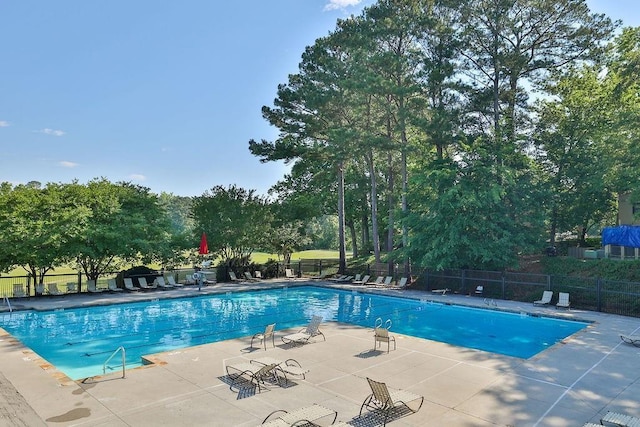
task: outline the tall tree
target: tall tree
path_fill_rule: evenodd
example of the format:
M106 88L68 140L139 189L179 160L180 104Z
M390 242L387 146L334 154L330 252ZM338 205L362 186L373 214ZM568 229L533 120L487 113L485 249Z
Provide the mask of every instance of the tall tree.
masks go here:
M562 76L556 84L550 86L550 93L555 96L540 103L538 128L535 139L540 152L540 161L546 176L546 187L549 192L547 203L549 222L549 239L551 246L555 244L556 233L580 229L580 240L584 243L585 234L591 225L598 224L614 207L614 188L603 172L614 168L614 148L608 146L610 132L616 121L617 109L613 101L611 79L599 77L600 72L596 67L573 70Z
M251 254L258 248L266 246L268 236L271 231L271 222L270 211L264 198L256 194L255 190L248 190L232 185L227 188L220 186L216 186L197 197L193 198L192 213L195 226L193 240L195 246L200 240L201 233L206 232L209 250L221 258L225 264L240 263L248 262Z
M89 280L97 280L100 275L120 267L125 263L140 261L149 262L157 258L160 247L164 246L168 240L170 226L166 211L159 206L158 197L147 188L126 182L112 183L105 179L94 179L85 186L79 185L72 186L68 195L69 201L86 207L90 213L81 233L71 244L78 264Z

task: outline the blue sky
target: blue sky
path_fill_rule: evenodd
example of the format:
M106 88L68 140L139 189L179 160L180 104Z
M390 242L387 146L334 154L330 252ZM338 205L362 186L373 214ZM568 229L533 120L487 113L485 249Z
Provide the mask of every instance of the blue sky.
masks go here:
M0 2L0 38L3 42L0 69L0 180L14 183L87 181L98 176L114 181L132 181L159 193L163 191L184 196L197 196L216 185L234 184L264 193L289 170L284 164L262 164L248 152L248 139L273 139L278 133L261 117L261 106L272 104L278 84L286 82L288 74L295 73L304 48L335 28L336 19L358 14L374 0L237 0L231 1L187 0L180 2L149 0L57 0ZM604 13L628 26L640 26L640 11L635 0L586 0L593 12Z

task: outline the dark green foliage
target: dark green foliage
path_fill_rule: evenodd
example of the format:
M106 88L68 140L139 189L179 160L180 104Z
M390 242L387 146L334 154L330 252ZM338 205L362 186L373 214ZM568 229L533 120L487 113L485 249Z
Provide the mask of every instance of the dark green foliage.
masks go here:
M589 278L599 278L617 281L625 281L640 282L640 261L625 261L606 259L592 259L584 260L566 257L559 257L553 258L551 257L540 260L544 267L545 274L561 276L575 276Z

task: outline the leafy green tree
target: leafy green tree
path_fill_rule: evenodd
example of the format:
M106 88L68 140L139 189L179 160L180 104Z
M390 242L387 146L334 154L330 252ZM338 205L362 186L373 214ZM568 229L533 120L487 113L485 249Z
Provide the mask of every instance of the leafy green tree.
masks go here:
M271 232L271 214L266 199L256 194L255 190L248 190L232 185L227 188L216 186L202 195L194 198L192 206L192 214L195 226L193 240L195 247L200 240L201 233L206 232L209 250L222 259L224 263L228 264L235 260L249 260L250 255L258 248L267 247L267 239Z
M615 167L607 171L608 178L618 193L630 194L632 203L640 203L640 132L637 125L640 121L640 27L622 29L622 33L612 43L607 64L608 73L606 78L610 79L613 90L612 98L615 109L612 115L613 122L610 131L608 149L614 157Z
M48 184L43 188L39 185L20 185L12 187L4 182L0 190L0 227L3 231L0 235L0 267L5 270L19 265L34 278L38 283L42 283L47 272L74 259L75 255L70 244L81 235L90 215L88 207L76 204L69 196L70 189L77 184Z
M496 175L510 176L495 169L492 158L483 148L483 144L478 143L478 147L472 150L474 154L466 157L460 162L445 160L434 166L425 175L415 174L411 184L413 205L407 220L411 230L410 246L405 249L413 259L422 266L437 269L453 268L502 269L516 265L519 253L541 243L534 238L540 235L541 228L533 228L541 225L541 213L535 197L535 183L510 183L511 187L521 186L521 197L529 199L526 217L515 221L510 206L504 203L505 186L496 180ZM524 234L520 229L525 221L530 231Z
M540 154L539 159L546 177L545 184L550 194L547 203L549 223L549 240L554 246L556 233L581 229L580 240L584 244L585 232L593 225L597 225L614 209L615 191L605 171L614 169L615 161L609 146L609 135L616 121L617 109L613 101L611 79L600 78L598 68L585 68L564 74L550 89L554 97L540 103L538 129L535 137Z
M158 259L164 267L170 269L178 266L183 265L192 260L190 256L191 254L189 250L193 248L194 223L191 214L191 207L192 201L191 197L176 196L172 194L162 192L158 197L159 205L167 214L171 225L167 242L159 248Z
M70 186L69 202L86 207L90 213L81 233L71 243L70 248L76 256L77 263L89 280L97 280L100 275L122 266L126 262L149 262L158 258L162 248L169 241L170 229L169 220L164 209L160 206L157 195L150 192L148 188L125 182L114 184L105 179L94 179L85 186L77 185Z

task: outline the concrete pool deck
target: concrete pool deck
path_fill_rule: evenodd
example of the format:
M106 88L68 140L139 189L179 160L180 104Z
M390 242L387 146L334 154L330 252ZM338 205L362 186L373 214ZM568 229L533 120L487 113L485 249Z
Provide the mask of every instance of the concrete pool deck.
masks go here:
M640 349L621 342L619 335L636 332L640 327L640 319L578 310L557 310L553 307L534 307L529 303L497 300L498 309L563 316L595 322L588 327L532 358L524 360L396 334L397 350L386 353L386 347L373 351L373 330L334 322L323 323L321 329L327 338L302 346L286 346L279 340L287 331L277 331L276 346L250 351L247 337L152 355L155 364L127 371L124 380L120 372L83 381L72 381L7 334L0 335L0 425L13 426L256 426L275 409L290 410L316 403L339 412L337 419L355 427L381 426L383 422L373 417L357 417L362 403L370 392L366 377L382 381L392 388L409 390L425 397L423 407L416 414L401 414L388 424L396 426L580 426L589 421L597 423L608 410L640 417ZM274 385L259 393L248 389L230 391L224 366L266 356L282 360L293 358L310 371L304 379L293 378L284 388ZM91 304L106 304L152 298L184 296L198 294L197 288L188 287L178 290L133 294L109 294L35 298L19 303L27 307L41 310ZM418 291L377 288L375 292L426 298L439 302L487 307L481 298L458 295L437 295ZM223 283L203 288L202 294L280 286L287 282L264 282L244 285ZM330 422L329 418L319 421L323 426ZM364 289L345 285L345 289Z

